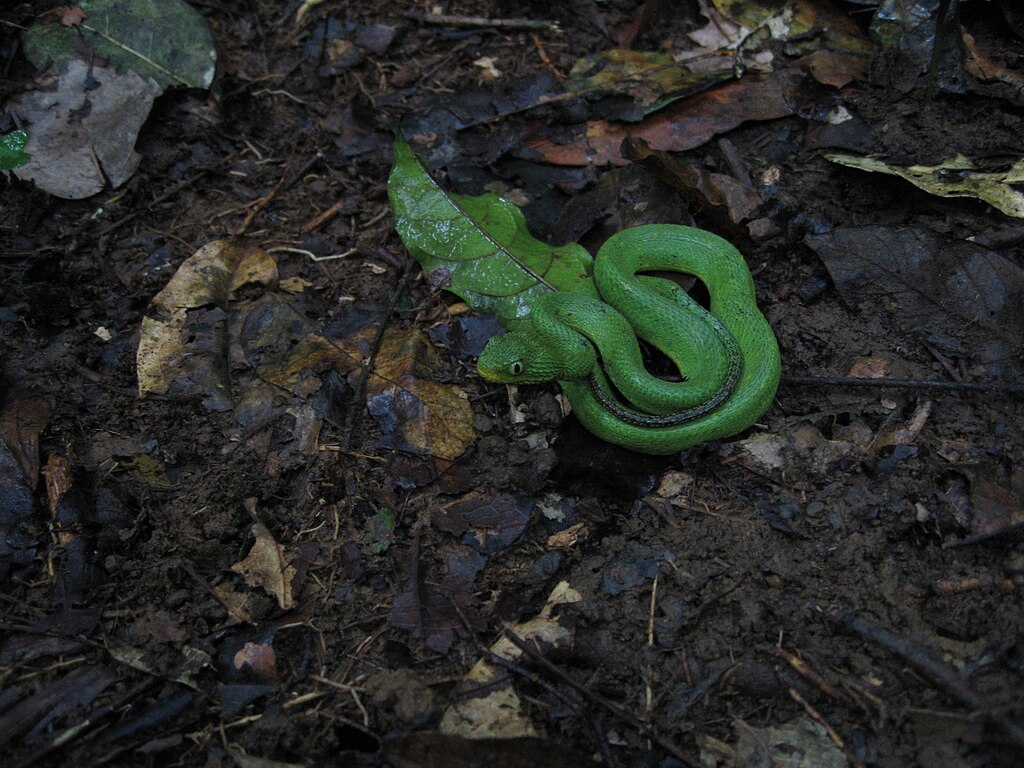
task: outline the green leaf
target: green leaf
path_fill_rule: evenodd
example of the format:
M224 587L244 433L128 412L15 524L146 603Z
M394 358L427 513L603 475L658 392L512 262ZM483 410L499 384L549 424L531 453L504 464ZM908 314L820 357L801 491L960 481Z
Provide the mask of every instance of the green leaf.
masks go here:
M22 36L26 55L35 66L42 68L51 63L55 70L61 71L71 59L78 57L89 58L89 54L111 61L118 70L131 69L144 78L152 78L163 87L178 85L205 88L212 82L216 57L212 36L204 19L183 0L80 0L75 4L86 13L85 19L76 26L65 26L54 21L34 23Z
M549 246L529 234L522 212L514 205L492 193L474 197L445 193L428 173L400 134L395 143L395 159L388 183L388 192L398 233L409 252L421 265L433 285L452 291L478 312L494 313L507 328L529 314L530 305L536 297L553 290L569 290L597 297L591 276L592 258L580 245Z
M8 171L26 164L32 157L23 151L28 141L28 133L22 130L16 130L6 134L0 135L0 171Z
M396 517L387 507L381 507L376 514L368 519L366 529L364 533L364 539L370 546L371 551L375 554L381 554L389 548L393 541L396 524Z

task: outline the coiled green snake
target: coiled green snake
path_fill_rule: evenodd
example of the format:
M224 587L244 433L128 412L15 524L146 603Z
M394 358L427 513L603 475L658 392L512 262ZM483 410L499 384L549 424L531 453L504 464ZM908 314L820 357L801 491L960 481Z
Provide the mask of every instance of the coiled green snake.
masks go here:
M532 302L527 320L510 333L490 339L478 361L478 371L487 381L523 384L557 380L582 424L600 438L648 454L670 454L705 441L731 436L749 427L772 403L780 377L780 356L775 336L756 304L754 284L742 255L727 241L707 231L676 225L646 225L625 230L607 239L594 260L594 282L602 300L567 291L551 292ZM654 377L644 366L638 337L660 350L678 367L682 381L670 382ZM710 295L710 312L702 307L671 280L642 274L659 271L688 273L703 281Z

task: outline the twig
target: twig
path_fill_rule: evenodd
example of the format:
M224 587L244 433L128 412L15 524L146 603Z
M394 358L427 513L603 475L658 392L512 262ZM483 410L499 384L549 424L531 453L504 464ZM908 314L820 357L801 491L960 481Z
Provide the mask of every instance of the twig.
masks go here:
M997 382L965 382L930 380L848 377L784 376L781 383L789 385L836 386L850 386L884 388L923 389L946 391L1006 392L1012 394L1024 394L1024 384Z
M862 768L863 763L855 758L851 750L846 744L840 735L818 710L809 703L803 697L795 688L789 687L787 691L792 699L803 707L808 716L817 722L822 726L835 746L842 750L849 762L858 768Z
M542 667L578 693L602 707L619 719L655 741L661 748L688 766L697 765L674 744L657 734L653 733L650 725L578 682L543 656L532 646L509 629L506 629L503 634L510 641L542 666Z
M952 669L934 659L923 650L913 646L907 641L882 628L863 620L852 614L831 617L835 622L856 635L877 645L911 665L932 684L965 706L984 715L986 719L1000 730L1019 748L1024 748L1024 728L1006 716L993 712L989 703Z
M773 646L771 654L784 661L801 677L815 684L824 694L845 705L855 707L856 703L851 697L836 688L824 678L821 674L802 659L778 646Z
M412 270L406 267L399 278L393 291L367 358L363 366L354 391L346 421L345 428L340 443L342 453L350 452L354 427L362 410L359 405L364 399L367 382L374 366L375 358L381 347L385 333L388 327L390 318L394 311L400 297L404 292L411 278Z
M556 21L527 19L521 18L495 19L483 17L440 14L428 14L412 11L407 11L402 14L411 19L434 25L476 28L489 28L517 30L562 32Z
M237 237L244 234L256 216L275 199L277 195L282 188L289 174L287 168L281 176L270 192L250 205L249 211L241 225L232 232L231 234Z

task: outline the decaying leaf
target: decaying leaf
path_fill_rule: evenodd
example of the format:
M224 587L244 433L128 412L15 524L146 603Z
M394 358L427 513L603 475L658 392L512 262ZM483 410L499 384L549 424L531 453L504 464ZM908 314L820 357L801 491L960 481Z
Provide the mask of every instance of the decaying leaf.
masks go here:
M39 475L39 436L48 423L53 410L47 399L39 396L32 396L8 404L0 415L0 440L5 444L17 461L24 475L25 480L33 490L36 486Z
M1006 171L995 173L977 171L970 160L960 154L936 166L917 165L908 167L895 166L878 159L839 154L830 154L825 157L835 163L861 170L897 176L906 180L930 194L945 197L972 197L988 203L1006 215L1024 219L1024 192L1019 191L1013 186L1024 183L1024 158L1018 160Z
M506 494L488 496L478 493L472 493L460 499L436 508L432 516L432 523L439 529L456 535L467 534L463 541L483 553L491 553L512 544L520 538L529 523L534 505L534 500L527 498L518 499Z
M682 195L691 210L700 212L702 221L706 221L717 231L726 232L735 231L763 202L756 190L725 174L715 173L686 163L669 153L651 150L643 140L627 139L622 148L623 155L632 161L641 163L643 167Z
M51 64L58 72L80 56L91 63L98 59L110 60L119 70L131 70L164 88L173 85L184 85L199 88L207 88L213 80L216 50L209 26L201 15L184 0L77 0L73 8L63 8L56 17L43 16L24 33L23 40L26 56L39 69Z
M638 105L636 119L656 111L681 98L698 93L732 77L731 65L725 60L725 70L691 72L670 53L613 49L584 57L576 62L564 83L566 90L592 96L596 94L613 94L625 96Z
M458 385L432 380L442 366L438 355L418 329L413 328L406 331L388 332L375 359L375 368L367 383L367 406L384 433L381 445L451 460L462 455L475 438L474 417L466 393Z
M1018 320L1024 316L1024 270L999 254L969 242L945 239L919 231L878 226L840 227L827 233L809 235L804 240L821 258L844 299L869 311L892 318L893 323L907 331L937 331L958 339L976 329L1017 346L1024 344L1024 328Z
M263 523L257 522L252 525L251 531L255 539L254 543L246 558L232 566L232 570L242 574L249 586L262 588L274 596L277 600L279 607L284 610L292 608L296 604L293 593L293 581L297 572L285 554L283 549Z
M782 71L770 75L745 77L740 80L674 103L635 125L612 123L601 119L587 123L585 134L565 143L559 143L545 137L537 137L527 140L526 145L537 153L547 162L559 165L620 164L627 162L620 152L622 141L628 137L643 138L654 150L683 151L699 147L716 135L730 130L747 121L775 119L793 114L795 108L790 93L801 76L797 73Z
M19 178L32 181L40 188L59 197L70 199L86 198L103 190L109 184L116 188L130 179L142 158L134 149L136 138L160 89L153 81L144 79L132 71L120 72L73 59L59 78L55 90L32 90L12 99L8 107L29 130L29 139L25 149L32 158L12 172Z
M439 727L443 733L472 738L514 738L536 736L536 731L527 715L521 710L521 702L505 669L484 659L479 659L464 677L466 685L479 693L475 696L457 700L445 712ZM554 615L561 605L582 602L582 596L566 582L560 582L552 591L538 616L513 626L510 631L526 642L535 644L539 652L568 647L575 637L574 628ZM489 648L492 653L510 661L517 661L524 652L506 637L502 637Z
M465 635L468 629L479 623L479 618L473 607L475 599L471 591L472 583L460 572L448 572L439 585L429 583L423 571L418 546L413 546L406 554L406 575L403 588L395 597L388 619L389 625L409 632L423 639L425 646L438 653L447 653L456 634Z
M779 725L759 729L739 720L735 721L734 729L736 734L735 742L731 745L717 739L705 736L699 739L701 748L701 765L714 766L742 766L746 768L768 768L772 766L785 766L789 768L846 768L848 762L841 748L835 744L824 726L804 715Z
M278 680L278 675L276 665L276 656L273 646L270 642L260 643L246 642L242 648L233 655L232 663L236 670L249 669L260 677L270 680Z
M225 352L228 348L227 309L235 291L251 282L273 287L277 279L276 261L260 249L221 239L207 244L185 261L152 303L153 315L143 319L137 356L137 365L140 395L152 393L187 399L203 396L212 409L226 410L231 407L229 380Z

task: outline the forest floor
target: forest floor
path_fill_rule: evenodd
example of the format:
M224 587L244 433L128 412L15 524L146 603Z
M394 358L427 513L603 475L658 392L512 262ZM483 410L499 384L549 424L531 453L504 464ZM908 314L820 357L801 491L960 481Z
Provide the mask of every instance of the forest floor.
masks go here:
M907 3L926 19L881 36L871 3L805 0L787 31L764 19L736 53L739 27L708 20L697 2L451 2L439 21L428 2L326 1L296 19L299 2L195 2L218 46L212 87L170 89L158 98L134 145L142 161L123 185L74 201L12 176L0 181L0 742L6 765L182 765L609 766L1017 766L1024 740L1024 408L1020 396L1024 306L1024 205L1009 169L1024 156L1024 20L1014 1L951 3L960 15L934 36L937 0ZM386 190L395 135L401 129L443 189L467 195L495 191L522 206L533 235L552 243L579 241L593 253L611 233L639 223L695 224L728 238L744 253L782 353L783 381L771 409L746 433L661 458L632 453L592 437L568 414L556 384L509 388L480 380L473 359L496 326L426 280L396 234ZM1 101L47 85L24 57L17 34L53 2L0 9ZM848 166L867 156L962 193L940 197L896 175ZM682 62L715 62L719 78L686 88L670 80ZM975 167L928 170L963 154ZM158 335L158 367L138 351ZM976 192L987 180L1005 209ZM731 13L756 13L756 3L731 2Z

